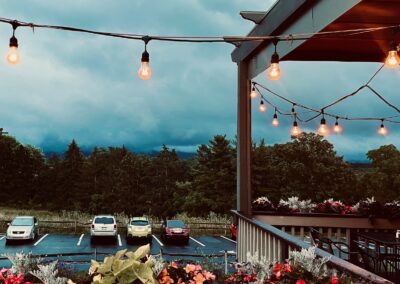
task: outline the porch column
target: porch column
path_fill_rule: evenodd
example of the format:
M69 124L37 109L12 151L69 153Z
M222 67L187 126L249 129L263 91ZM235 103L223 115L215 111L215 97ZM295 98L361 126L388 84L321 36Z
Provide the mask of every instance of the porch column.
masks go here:
M252 145L251 124L251 100L250 95L251 83L249 79L249 65L247 61L238 61L238 95L237 118L237 210L243 214L251 217L251 149Z

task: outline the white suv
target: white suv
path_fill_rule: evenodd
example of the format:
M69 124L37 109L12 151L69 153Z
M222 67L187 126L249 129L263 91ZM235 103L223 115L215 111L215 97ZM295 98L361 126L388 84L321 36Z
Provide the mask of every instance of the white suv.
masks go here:
M92 240L95 237L103 237L107 236L116 238L117 236L117 226L116 219L111 215L98 215L93 218L90 231L91 236Z

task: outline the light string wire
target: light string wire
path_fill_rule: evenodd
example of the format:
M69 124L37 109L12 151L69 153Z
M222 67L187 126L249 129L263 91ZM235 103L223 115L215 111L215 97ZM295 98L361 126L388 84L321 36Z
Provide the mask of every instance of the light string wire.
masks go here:
M389 116L385 117L353 117L340 115L332 113L327 113L325 110L344 101L349 98L359 93L362 89L367 88L382 101L387 105L395 110L400 114L400 109L391 103L380 94L376 90L369 85L382 69L383 69L384 65L382 65L372 76L365 84L361 86L356 90L344 96L325 106L320 109L316 109L294 101L283 96L274 91L267 87L257 82L253 81L252 83L254 87L260 95L261 99L274 108L275 108L276 112L284 116L292 116L302 123L306 123L311 121L317 118L323 114L323 115L337 119L352 121L385 121L390 122L396 124L400 124L400 121L394 120L392 119L400 117L400 115ZM288 113L282 110L275 104L268 100L264 94L259 90L262 89L266 91L270 94L288 103L292 104L293 108L298 107L307 110L307 111L301 113L315 113L317 114L307 119L303 119L299 117L297 112L293 113Z
M267 36L186 36L164 35L152 35L138 34L124 33L106 32L87 29L77 27L43 24L38 24L31 22L27 22L0 17L0 23L10 24L17 27L29 27L33 29L38 28L61 30L73 32L87 33L92 34L111 37L134 40L142 40L146 37L152 40L180 42L205 43L230 43L235 44L248 41L254 41L273 40L286 41L303 40L323 38L329 38L329 36L351 36L362 33L370 33L390 29L399 29L400 25L393 25L370 28L347 29L330 31L307 33L290 34Z

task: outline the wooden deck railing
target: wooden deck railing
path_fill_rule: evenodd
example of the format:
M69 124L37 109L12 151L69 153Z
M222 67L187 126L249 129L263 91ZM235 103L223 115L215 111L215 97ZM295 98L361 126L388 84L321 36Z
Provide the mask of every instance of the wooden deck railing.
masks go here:
M237 228L238 232L237 243L237 255L238 261L243 262L247 261L247 254L256 255L257 253L259 257L265 257L271 261L285 261L288 257L290 250L299 250L302 248L308 249L311 245L302 240L259 220L253 218L249 218L236 211L231 211L237 219ZM320 249L316 249L317 256L322 257L330 257L328 264L329 266L354 277L375 283L392 283L392 282L353 264L328 253Z

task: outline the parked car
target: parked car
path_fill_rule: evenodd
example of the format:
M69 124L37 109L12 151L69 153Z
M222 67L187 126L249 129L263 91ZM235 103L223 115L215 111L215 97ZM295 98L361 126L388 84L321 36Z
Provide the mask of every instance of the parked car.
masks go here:
M161 235L162 239L166 242L172 240L177 240L184 241L185 244L188 244L189 240L189 236L190 230L189 228L183 221L179 220L167 220L162 224L161 229Z
M152 229L151 224L148 219L147 217L131 217L127 225L127 236L126 234L127 241L130 241L134 239L134 238L138 238L147 239L148 242L151 242L152 234Z
M92 222L90 230L90 234L92 239L96 237L111 237L116 238L117 236L117 225L115 217L111 215L96 215L91 222Z
M38 221L36 217L30 216L18 216L13 219L11 223L8 224L8 228L6 234L6 241L8 242L12 240L29 240L33 241L37 235L38 233Z

